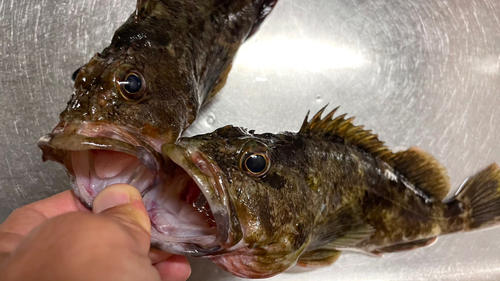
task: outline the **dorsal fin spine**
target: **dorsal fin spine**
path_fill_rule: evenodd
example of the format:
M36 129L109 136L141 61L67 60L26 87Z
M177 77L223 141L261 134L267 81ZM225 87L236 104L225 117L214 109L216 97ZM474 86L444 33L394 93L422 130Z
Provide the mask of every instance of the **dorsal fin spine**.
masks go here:
M353 146L387 163L413 183L417 187L425 191L439 200L443 199L449 189L449 178L445 168L431 155L421 149L413 148L402 152L394 153L385 146L383 142L378 139L378 135L373 134L371 130L365 130L363 126L356 126L352 124L355 117L345 118L347 114L343 114L333 118L339 107L335 108L322 119L321 116L327 107L323 107L319 112L312 117L310 121L307 121L309 112L299 132L299 133L330 141L338 142L340 138L345 144Z
M340 107L337 107L330 112L323 118L321 117L326 109L326 106L321 109L308 121L309 112L304 121L299 133L306 134L317 137L329 137L336 136L341 138L347 143L355 146L377 157L381 157L383 161L390 162L390 157L392 153L388 148L383 145L383 142L379 141L377 135L371 133L371 130L364 130L364 126L354 126L352 123L355 117L346 118L347 114L342 114L334 118L333 117Z

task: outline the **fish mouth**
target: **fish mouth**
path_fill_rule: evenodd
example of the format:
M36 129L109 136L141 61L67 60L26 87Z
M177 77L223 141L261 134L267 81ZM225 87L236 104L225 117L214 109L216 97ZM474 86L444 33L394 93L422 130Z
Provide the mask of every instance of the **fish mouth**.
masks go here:
M159 153L160 145L155 145L154 140L144 141L144 136L113 125L85 123L81 124L67 125L62 129L58 126L53 132L42 137L37 144L43 150L43 160L59 162L65 166L70 177L75 194L85 206L91 209L93 201L99 192L108 186L119 183L131 184L140 191L151 221L151 240L153 247L175 254L210 257L238 247L237 243L241 240L241 229L237 220L233 217L225 187L226 182L223 178L217 165L195 150L167 144L163 146L164 157Z
M202 154L194 149L172 144L165 144L162 148L166 168L169 172L162 189L156 189L144 196L144 201L151 218L152 226L152 239L153 245L168 252L185 254L193 256L214 256L238 248L241 240L241 228L231 209L226 187L227 182L221 174L218 166ZM166 219L165 212L177 215L176 219ZM154 200L152 198L162 198L162 201ZM162 195L154 194L161 190ZM170 200L175 203L166 202Z
M70 177L75 194L86 207L91 208L94 199L98 193L108 186L119 183L130 184L137 188L143 195L160 181L163 164L162 156L150 145L135 138L128 132L113 127L112 133L108 128L93 124L84 124L77 127L91 127L93 130L74 130L68 129L61 131L54 130L54 132L41 137L38 144L43 153L43 161L54 161L63 164L66 168Z

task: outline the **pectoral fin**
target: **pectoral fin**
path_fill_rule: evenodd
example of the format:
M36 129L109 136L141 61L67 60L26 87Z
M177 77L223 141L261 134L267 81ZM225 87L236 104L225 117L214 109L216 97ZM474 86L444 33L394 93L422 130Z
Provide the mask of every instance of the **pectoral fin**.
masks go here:
M299 258L297 265L304 267L320 267L329 265L333 263L337 260L341 253L340 249L353 248L359 243L368 238L375 232L374 228L363 220L360 210L352 206L347 205L339 208L331 214L328 215L326 219L316 221L317 228L312 237L313 238L307 247L305 251Z
M371 236L376 231L373 227L365 222L360 214L350 206L343 206L334 212L324 223L318 222L319 227L314 236L313 242L309 245L309 249L314 249L325 248L331 249L348 248L352 247Z
M298 260L297 265L303 267L320 267L327 266L332 264L340 257L341 251L325 249L319 249L317 250L309 251L302 254Z

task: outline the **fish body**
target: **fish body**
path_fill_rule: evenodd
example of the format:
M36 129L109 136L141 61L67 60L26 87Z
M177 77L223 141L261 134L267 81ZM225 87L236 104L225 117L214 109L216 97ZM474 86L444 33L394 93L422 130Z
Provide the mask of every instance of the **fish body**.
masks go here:
M345 119L343 115L333 118L335 111L322 118L323 109L310 120L306 120L298 133L258 134L228 125L209 134L180 139L177 143L164 145L163 152L167 163L183 169L197 185L207 199L210 211L193 204L201 212L205 212L214 223L209 224L218 231L211 236L219 242L215 250L195 253L209 258L226 270L240 277L261 278L273 276L296 264L309 267L325 266L334 262L343 250L355 250L377 255L382 253L407 250L432 244L438 236L455 232L477 229L497 224L500 214L500 168L496 163L467 180L453 199L443 202L450 185L446 169L431 155L416 147L397 153L390 151L374 134L352 124L352 119ZM159 248L170 250L180 245L174 242L164 243L156 241ZM197 248L204 249L207 244L196 242ZM175 177L182 175L182 171L177 171Z
M72 179L75 192L86 205L91 206L93 198L107 184L123 182L135 184L142 192L160 180L162 166L161 145L175 141L196 118L201 107L209 101L224 85L234 57L241 44L256 31L278 0L139 0L135 11L115 33L110 45L74 73L74 92L65 109L60 116L60 121L51 133L41 138L38 145L43 151L43 159L56 161L65 165ZM104 171L111 156L113 164L110 171L95 172L94 166ZM139 161L131 160L129 155L134 157ZM102 151L112 151L120 153L107 153Z

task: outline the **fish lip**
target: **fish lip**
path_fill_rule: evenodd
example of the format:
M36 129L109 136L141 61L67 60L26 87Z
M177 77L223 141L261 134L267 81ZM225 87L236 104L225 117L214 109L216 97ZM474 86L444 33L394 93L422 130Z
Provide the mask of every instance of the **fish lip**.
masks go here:
M62 150L73 151L96 149L97 150L109 150L127 153L136 157L152 172L160 171L163 166L164 161L159 151L161 151L161 144L155 143L155 139L149 139L144 137L135 129L128 127L97 121L92 122L84 121L76 121L70 122L62 121L51 131L53 132L39 138L38 145L43 153L43 161L49 160L62 163L61 154Z
M187 148L174 144L166 144L162 146L162 152L166 162L171 161L186 171L191 178L198 186L207 200L217 225L217 240L219 243L219 247L206 251L195 250L200 253L195 255L216 255L221 254L241 243L242 236L236 233L242 233L241 226L230 219L232 214L228 195L225 186L226 182L217 171L220 171L219 167L200 152L192 148Z
M119 140L102 137L89 137L73 133L59 133L55 134L51 133L41 137L38 142L38 147L43 151L43 161L55 161L64 164L64 160L65 154L69 151L96 150L108 150L126 153L136 157L153 173L160 171L163 165L163 159L160 154L153 149L140 146L135 146L129 143Z

